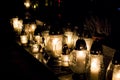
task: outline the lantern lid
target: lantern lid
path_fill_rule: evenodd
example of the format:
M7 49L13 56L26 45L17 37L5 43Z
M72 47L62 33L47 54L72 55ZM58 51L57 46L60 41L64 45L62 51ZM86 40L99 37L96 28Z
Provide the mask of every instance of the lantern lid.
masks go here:
M92 53L90 54L97 54L95 55L102 54L103 53L103 49L101 40L97 39L95 40L94 40L93 44L92 44L90 52Z
M81 38L78 38L77 42L76 40L75 50L87 50L87 48L85 40Z
M120 64L120 50L116 50L113 57L112 63L115 64Z
M57 24L52 24L49 32L50 35L58 35L63 34L63 32L60 25L56 23Z

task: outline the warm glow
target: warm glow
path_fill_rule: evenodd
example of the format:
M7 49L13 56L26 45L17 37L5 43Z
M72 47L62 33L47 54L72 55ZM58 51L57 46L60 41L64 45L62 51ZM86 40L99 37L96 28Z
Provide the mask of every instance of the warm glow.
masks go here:
M48 0L45 0L45 6L48 6Z
M34 9L38 8L39 4L38 6L38 2L37 2L33 4L32 5L33 10Z
M36 53L32 55L34 56L34 57L39 60L40 56L40 54L38 53Z
M36 41L39 45L42 41L42 37L39 36L41 35L34 35L35 42Z
M92 55L91 53L90 60L90 80L99 80L99 77L101 69L103 58L103 56L101 55Z
M19 34L22 30L23 24L23 20L19 20L18 18L13 18L12 20L13 24L12 22L14 30L18 32Z
M30 28L29 24L24 24L25 28L25 33L28 34L29 34L29 26Z
M21 35L20 38L21 43L24 44L28 43L28 40L27 35Z
M12 19L13 21L13 26L15 30L18 26L18 22L19 24L18 18L14 18Z
M86 54L87 56L86 51L82 50L84 51L77 51L77 55L76 53L78 59L82 59L86 58Z
M77 70L79 70L79 73L84 73L86 70L85 71L86 67L86 63L87 55L88 55L86 50L82 50L84 51L76 51L76 54L77 66L81 68Z
M55 39L54 38L52 42L53 52L54 50L56 54L57 50L59 50L59 46L56 44L59 44L60 41L56 38Z
M100 70L100 62L99 58L95 57L96 58L92 58L91 61L91 69L90 67L91 71L91 72L96 73L98 73Z
M86 50L73 50L70 54L70 67L72 71L79 74L84 73L86 72L88 61L87 63L88 59L88 51Z
M46 47L47 51L51 52L50 56L51 55L55 57L57 57L61 55L62 53L62 42L63 38L62 40L62 35L50 35L48 39L47 40L47 46Z
M35 33L34 32L37 26L35 25L37 24L30 24L29 32Z
M37 6L35 5L33 6L34 10Z
M38 52L39 50L39 45L37 44L33 44L32 47L32 52Z
M65 67L69 66L69 55L62 55L62 66L67 66Z
M23 20L19 20L18 25L20 29L21 30L22 30L23 22Z
M24 2L25 7L28 8L30 7L30 1L25 1L27 2Z
M120 80L120 65L115 65L114 68L113 73L112 80Z

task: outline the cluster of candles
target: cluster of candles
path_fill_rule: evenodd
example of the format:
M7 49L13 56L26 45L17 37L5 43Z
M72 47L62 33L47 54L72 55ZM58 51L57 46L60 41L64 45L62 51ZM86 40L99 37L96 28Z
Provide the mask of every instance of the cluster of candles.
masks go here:
M23 44L27 45L29 41L35 41L35 43L32 43L31 48L33 53L42 52L43 47L46 51L47 51L48 55L56 58L61 58L61 66L68 67L70 66L71 70L73 70L74 73L83 74L89 72L89 74L90 80L102 80L99 78L104 76L99 76L102 74L100 73L103 67L102 66L104 63L103 59L103 55L101 54L95 55L91 54L91 47L94 41L92 38L83 38L86 44L86 47L88 47L84 50L75 50L74 48L76 44L76 41L80 38L76 35L74 35L74 32L70 31L65 31L63 35L51 35L50 36L49 31L44 31L43 30L42 35L34 35L35 29L36 31L37 25L35 23L29 24L23 24L23 21L18 18L13 18L12 20L12 24L15 31L16 32L19 34L20 38L21 45L22 44ZM71 49L73 50L68 53L70 54L62 54L63 52L63 44L67 44L68 50ZM114 78L117 74L117 73L115 74L113 74L113 79L111 80L119 80ZM26 34L22 34L22 31L24 27L25 31ZM115 71L117 72L119 71L115 69L114 72L115 73ZM44 42L43 40L44 37Z

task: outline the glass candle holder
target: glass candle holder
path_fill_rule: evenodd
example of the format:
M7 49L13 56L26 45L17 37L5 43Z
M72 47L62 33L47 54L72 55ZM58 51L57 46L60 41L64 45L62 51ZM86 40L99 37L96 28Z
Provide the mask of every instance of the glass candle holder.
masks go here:
M120 80L120 65L115 65L113 71L112 80Z
M30 0L25 0L24 2L24 6L28 9L30 6L31 5Z
M24 24L24 31L28 36L30 32L29 33L30 24Z
M31 48L32 48L32 52L35 53L39 52L39 45L35 43L36 44L33 44Z
M88 60L89 60L88 55L88 51L86 50L79 51L77 50L73 50L70 54L70 58L69 65L71 69L74 73L81 74L85 74L87 70Z
M92 45L90 52L90 58L89 65L90 63L89 68L88 74L89 72L88 77L89 75L89 80L104 80L105 78L105 68L104 64L105 66L104 62L104 58L102 44L100 40L95 40Z
M65 54L67 55L62 55L61 58L61 65L65 67L69 67L69 55Z
M39 35L34 35L34 39L37 43L38 44L40 45L42 42L42 37Z
M12 24L15 31L17 31L18 25L18 21L19 23L18 18L12 18Z
M33 23L31 24L30 25L29 32L34 34L35 30L37 27L37 25Z
M85 40L79 37L77 41L76 40L76 45L74 50L70 53L70 57L69 66L71 70L76 74L74 75L78 75L80 77L81 75L82 80L86 80L87 70L88 68L89 56L86 46Z
M61 35L49 35L49 36L47 40L47 44L46 49L49 55L53 57L57 57L61 56L62 52L62 46L63 36Z
M21 32L23 27L23 20L19 20L19 18L17 16L16 18L12 18L12 23L14 31L16 32L20 35Z
M28 39L27 35L20 35L20 40L21 44L27 44L28 43Z
M89 73L90 79L88 80L104 80L101 78L105 76L102 76L102 72L103 74L102 70L104 69L103 64L103 56L101 55L91 55L90 58L90 75Z
M110 62L107 68L106 75L106 80L120 80L120 51L118 50L116 50L114 54L113 58Z

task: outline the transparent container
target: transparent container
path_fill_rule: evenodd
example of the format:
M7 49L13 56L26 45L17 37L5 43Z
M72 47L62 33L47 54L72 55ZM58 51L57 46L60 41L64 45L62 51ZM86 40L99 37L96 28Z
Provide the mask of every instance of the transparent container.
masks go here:
M102 42L99 40L98 39L94 40L94 41L91 48L90 52L89 63L89 67L87 75L88 73L87 77L88 75L88 80L104 80L105 78L105 62L104 64L105 60L104 55L103 56L103 51Z
M72 70L74 74L73 73L73 78L78 78L80 80L86 80L87 76L86 77L87 73L88 66L89 60L89 53L86 47L86 43L84 39L80 38L78 38L77 42L76 40L76 45L74 50L70 53L70 57L68 58L70 58L69 65L70 69Z
M107 68L106 75L106 80L120 80L120 51L119 50L115 50L117 51L115 52L113 58L110 62Z

